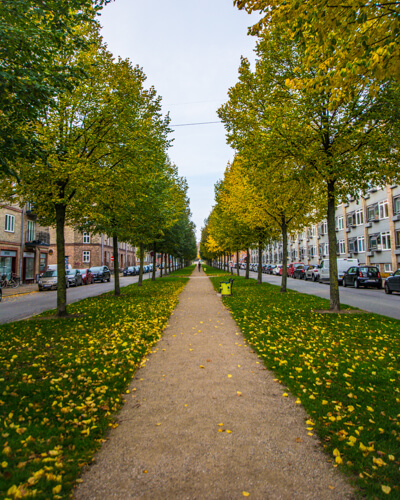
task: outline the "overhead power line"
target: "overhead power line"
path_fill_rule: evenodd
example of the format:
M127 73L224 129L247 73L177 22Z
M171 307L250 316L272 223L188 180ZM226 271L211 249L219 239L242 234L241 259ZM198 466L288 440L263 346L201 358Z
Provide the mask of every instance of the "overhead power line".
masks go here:
M192 123L180 124L170 125L170 127L179 127L188 126L201 125L214 124L219 123L223 123L220 121L211 121L209 122L202 122Z

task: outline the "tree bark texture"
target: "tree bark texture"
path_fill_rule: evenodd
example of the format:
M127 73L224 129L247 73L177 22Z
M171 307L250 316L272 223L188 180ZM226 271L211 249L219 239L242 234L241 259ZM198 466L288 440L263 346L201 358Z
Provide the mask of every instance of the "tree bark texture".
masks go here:
M284 294L287 290L287 256L288 258L287 249L287 227L286 220L283 216L281 222L281 226L283 245L283 251L282 274L281 287L280 292Z
M114 295L116 296L120 296L121 294L120 290L119 269L119 263L118 242L118 238L116 234L113 234L113 245L114 267Z
M144 252L143 243L140 243L139 247L140 257L140 266L139 275L138 286L142 286L143 284L143 264Z
M154 242L153 245L153 256L152 263L153 261L152 277L152 281L155 281L156 277L156 242Z
M258 268L257 279L257 283L260 284L262 283L262 242L260 241L258 245Z
M246 256L247 254L246 261L246 272L245 279L249 279L250 265L250 250L248 247L246 250Z
M335 225L335 182L330 180L327 184L328 210L327 209L328 229L329 255L330 294L330 310L340 312L340 301L338 281L337 260L336 251L337 253L337 247Z
M56 235L57 257L57 316L64 317L67 315L67 305L66 303L67 299L66 290L65 247L64 230L65 224L66 206L62 204L56 204Z

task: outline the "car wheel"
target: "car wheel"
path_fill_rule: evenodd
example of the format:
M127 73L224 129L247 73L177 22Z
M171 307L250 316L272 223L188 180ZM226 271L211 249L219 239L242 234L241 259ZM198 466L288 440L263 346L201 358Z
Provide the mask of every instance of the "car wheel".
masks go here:
M70 285L69 282L70 281L67 281L66 286L67 290L68 289Z
M101 280L102 283L106 282L105 281L104 277L102 277Z
M358 289L360 286L359 281L356 279L354 282L354 287Z
M107 280L107 282L110 282L111 280L110 276Z
M382 289L382 283L380 282L378 282L377 287L377 289Z
M343 287L346 287L347 285L345 279L343 279L342 284Z
M385 283L384 289L386 294L392 294L392 289L391 291L387 283Z

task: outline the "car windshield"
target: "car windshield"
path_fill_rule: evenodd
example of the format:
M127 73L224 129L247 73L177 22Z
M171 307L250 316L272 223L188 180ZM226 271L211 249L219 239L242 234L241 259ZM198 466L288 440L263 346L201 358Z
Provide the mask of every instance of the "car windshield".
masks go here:
M93 267L89 270L92 272L98 272L102 270L102 268L100 267Z
M79 270L81 274L86 274L87 272L87 270L85 269L81 269Z
M66 270L66 275L74 275L76 274L75 270Z
M48 270L43 273L43 278L53 277L57 277L57 270Z

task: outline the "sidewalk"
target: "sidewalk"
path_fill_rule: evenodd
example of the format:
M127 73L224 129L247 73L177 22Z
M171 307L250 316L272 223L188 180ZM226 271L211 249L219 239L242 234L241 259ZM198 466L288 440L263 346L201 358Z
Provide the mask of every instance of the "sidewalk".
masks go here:
M30 284L23 284L15 288L4 288L2 289L3 297L30 293L38 291L38 287L37 283L34 283Z
M215 292L208 278L196 269L180 297L180 302L173 315L161 341L157 344L144 367L138 370L126 398L126 403L118 418L119 426L112 431L97 456L95 462L82 477L83 481L75 492L75 499L214 499L238 499L244 496L260 500L289 499L343 500L352 498L351 488L323 453L316 437L306 429L307 416L302 407L295 405L293 397L281 397L285 390L246 344L237 326Z

